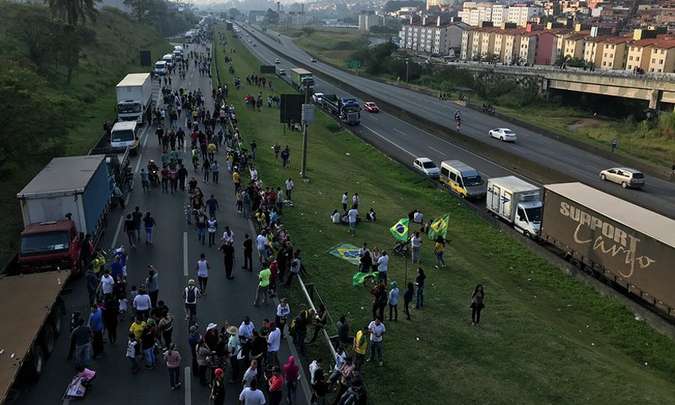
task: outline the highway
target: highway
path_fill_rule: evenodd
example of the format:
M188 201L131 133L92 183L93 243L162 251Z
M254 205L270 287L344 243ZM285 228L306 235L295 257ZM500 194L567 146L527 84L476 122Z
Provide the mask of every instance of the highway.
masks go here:
M221 153L217 154L221 168L219 184L202 182L201 171L195 172L190 164L190 151L184 151L184 160L189 172L188 178L195 176L207 199L214 194L220 207L216 215L220 236L226 224L233 230L235 241L234 280L226 280L222 256L217 247L202 246L198 241L195 227L186 223L184 211L189 195L181 190L174 194L162 193L157 186L146 192L142 190L138 173L152 159L160 163L161 150L155 135L155 126L145 128L141 139L142 151L131 163L135 176L135 188L128 196L126 210L117 207L111 214L100 247L109 251L124 244L128 253L128 290L133 286L140 286L147 275L147 264L156 267L159 275L159 299L166 303L176 318L173 339L182 357L181 373L182 389L170 391L168 373L164 364L152 370L143 369L136 375L131 373L128 361L125 357L130 315L120 321L116 344L106 343L104 355L92 362L97 374L93 387L86 397L85 402L100 405L140 404L185 405L210 403L208 387L201 386L197 378L191 377L192 368L182 294L188 279L196 279L196 263L203 252L210 264L208 294L199 301L197 312L201 334L210 321L220 326L228 323L239 326L244 316L250 316L257 328L261 327L263 318L274 319L276 305L269 302L258 307L252 305L257 283L257 255L254 251L254 272L242 271L244 234L249 234L255 240L255 233L251 222L235 212L234 188ZM21 387L17 405L47 405L60 404L67 385L75 373L73 362L67 360L69 333L67 325L64 321L64 332L58 338L55 349L46 365L41 379L33 385ZM131 249L122 227L124 214L131 213L135 206L139 206L142 212L150 211L157 222L153 246L141 242ZM67 323L73 311L80 311L86 319L89 313L85 277L70 281L66 288L69 293L64 297ZM205 96L207 110L213 111L214 103L211 97L212 84L209 77L200 75L191 63L185 81L173 75L173 88L200 89ZM226 385L226 404L238 404L241 382ZM283 361L292 352L287 340L283 340L279 358ZM300 405L307 404L305 392L299 387L297 398ZM191 45L189 49L205 52L204 46ZM185 110L179 120L179 125L185 121ZM229 366L225 373L225 379L230 380ZM245 83L241 91L246 91Z
M607 159L524 128L519 127L489 115L413 91L350 74L325 63L311 61L312 57L293 43L292 39L282 35L278 35L279 43L258 31L253 36L242 31L245 36L244 43L265 63L272 64L277 57L281 59L281 68L289 69L298 65L289 58L297 60L310 67L312 71L321 73L370 95L377 100L383 100L395 107L455 131L454 112L459 110L463 116L461 134L501 152L502 156L488 158L485 153L470 147L461 146L445 134L431 133L386 112L376 114L362 113L362 124L354 129L362 136L385 152L404 162L412 162L414 157L425 156L437 161L448 159L459 159L473 166L488 177L514 173L527 178L514 161L518 159L529 161L542 168L542 174L547 167L570 179L577 180L641 206L675 219L675 184L661 179L647 176L647 186L642 190L626 190L615 184L602 181L598 175L602 169L623 166L620 162ZM488 130L499 127L509 127L518 134L518 142L512 144L498 141L489 137ZM315 77L315 91L351 96L355 95ZM553 181L544 174L533 179L539 183ZM243 26L248 30L252 30L251 26ZM258 46L253 47L251 41Z

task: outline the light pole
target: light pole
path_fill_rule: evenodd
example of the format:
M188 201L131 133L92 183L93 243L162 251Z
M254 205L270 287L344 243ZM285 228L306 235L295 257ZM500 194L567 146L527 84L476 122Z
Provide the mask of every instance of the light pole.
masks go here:
M303 117L303 146L302 153L301 170L300 174L303 179L307 177L306 174L307 159L308 137L308 125L309 127L308 117ZM305 87L305 105L308 105L310 102L310 88L313 83L313 79L304 79L303 83Z
M406 82L409 82L409 60L406 56L405 60L406 70Z

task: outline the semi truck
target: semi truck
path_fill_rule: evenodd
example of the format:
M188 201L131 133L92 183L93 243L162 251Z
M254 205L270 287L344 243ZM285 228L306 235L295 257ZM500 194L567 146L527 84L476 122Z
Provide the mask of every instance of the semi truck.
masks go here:
M486 206L487 210L493 213L500 218L510 224L517 230L527 236L535 238L539 235L541 223L542 208L543 204L542 199L542 191L540 187L531 184L515 176L505 176L507 177L490 178L487 183Z
M339 97L334 94L324 94L322 97L322 104L326 110L335 115L342 121L350 125L358 125L360 122L360 112L361 110L360 105L356 99L352 98Z
M675 303L675 220L666 217L578 182L544 185L543 206L543 219L541 227L541 239L559 248L564 254L595 274L599 275L672 315Z
M36 380L41 375L45 361L53 351L56 338L63 329L64 304L61 297L68 279L80 273L79 258L81 242L80 233L90 234L95 247L103 232L111 194L105 154L55 158L24 187L17 195L24 223L24 230L21 234L20 249L15 258L0 276L0 324L4 325L0 330L0 404L14 398L16 382Z
M144 121L147 113L150 109L152 105L152 85L150 73L132 73L127 75L116 85L117 103L117 116L119 121L136 121L141 125Z
M104 227L112 193L112 186L105 155L94 155L53 158L17 195L22 215L24 227L20 237L19 251L14 261L20 273L36 272L58 268L71 269L74 274L80 272L78 261L80 244L79 233L89 234L95 244L99 239Z
M311 72L305 69L301 68L293 68L290 75L291 83L295 88L299 90L303 90L305 85L304 86L305 81L310 80L312 81L311 83L313 84L313 76Z

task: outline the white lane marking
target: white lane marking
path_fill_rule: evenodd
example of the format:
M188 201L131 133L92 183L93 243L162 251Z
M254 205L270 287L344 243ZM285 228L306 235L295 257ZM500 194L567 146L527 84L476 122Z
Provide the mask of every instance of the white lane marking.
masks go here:
M184 389L185 395L185 405L191 405L191 368L189 367L185 367L184 375L183 379L185 386L185 391Z
M187 232L183 232L183 264L184 276L188 277L188 236Z
M439 153L439 154L443 155L443 152L439 150L438 149L431 146L428 146L428 148L435 152Z
M365 125L360 125L365 128L383 140L393 145L411 156L415 156L414 154L409 151L398 144L392 141L391 140Z
M113 239L111 245L111 249L114 249L116 246L120 231L122 231L121 230L124 217L123 214L119 219Z

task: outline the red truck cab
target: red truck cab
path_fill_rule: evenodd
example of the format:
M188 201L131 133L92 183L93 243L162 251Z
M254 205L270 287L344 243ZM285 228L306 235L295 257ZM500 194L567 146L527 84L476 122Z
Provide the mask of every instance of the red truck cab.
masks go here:
M29 273L53 270L59 268L63 270L70 269L73 275L79 273L80 240L73 220L63 220L38 223L28 225L21 233L19 251L17 261L21 273Z

